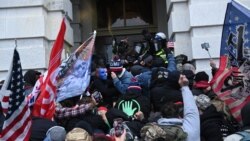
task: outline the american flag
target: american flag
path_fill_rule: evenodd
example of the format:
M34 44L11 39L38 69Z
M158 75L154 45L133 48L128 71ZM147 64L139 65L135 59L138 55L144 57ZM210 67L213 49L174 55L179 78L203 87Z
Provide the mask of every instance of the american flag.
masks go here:
M250 36L249 31L250 33L250 27L249 23L250 19L250 11L238 3L234 1L228 3L224 24L221 43L220 60L220 65L219 69L212 80L211 83L214 91L219 97L222 100L226 103L230 110L232 115L239 121L241 120L240 112L242 108L246 103L250 102L250 81L249 75L250 65L248 61L250 58Z
M56 90L57 81L56 80L56 76L58 72L58 69L57 69L61 63L61 55L63 48L64 40L64 36L66 31L66 27L65 20L64 18L61 23L60 31L59 32L57 36L56 40L54 44L51 52L50 57L49 63L48 70L44 76L45 80L41 85L40 90L41 90L40 94L35 102L32 113L34 115L32 116L43 117L49 119L53 119L54 114L55 110L55 106Z
M24 84L21 65L19 55L16 49L14 51L13 61L12 66L9 73L10 75L6 81L4 82L6 82L3 87L2 90L4 89L10 91L9 96L5 95L5 98L8 99L8 109L6 115L0 140L9 141L19 140L24 141L28 141L30 136L31 122L31 116L27 101L26 101L24 93Z
M174 42L172 41L168 41L167 43L167 47L170 48L174 48Z

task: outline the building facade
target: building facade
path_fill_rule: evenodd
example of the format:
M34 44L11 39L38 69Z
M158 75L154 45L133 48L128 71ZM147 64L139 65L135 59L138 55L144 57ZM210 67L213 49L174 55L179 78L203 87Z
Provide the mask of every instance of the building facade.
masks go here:
M69 52L74 42L73 35L73 31L70 25L72 18L72 5L70 1L66 0L5 0L1 0L0 3L0 65L0 80L5 79L8 70L10 66L11 60L13 55L14 47L17 46L17 50L19 51L22 67L24 71L30 69L35 69L40 71L44 71L48 65L49 56L52 45L55 40L59 30L61 22L65 12L67 12L67 16L66 21L67 29L65 37L65 48L64 52Z
M97 30L97 36L95 49L96 53L104 56L110 53L110 49L113 37L120 39L127 38L132 43L142 39L141 33L143 29L148 29L151 33L163 32L171 39L175 40L175 55L182 54L186 54L189 58L189 60L193 60L198 71L204 70L210 73L209 60L209 56L207 52L201 48L201 43L208 42L210 45L210 55L217 61L219 57L220 44L222 28L228 0L134 0L0 0L0 80L5 79L11 60L14 48L16 45L20 54L22 66L24 70L33 69L44 71L48 65L49 55L51 48L59 30L62 18L66 15L66 20L67 30L66 32L63 56L64 58L80 45L84 40L88 38L90 34L93 30ZM237 0L244 5L250 8L250 0Z

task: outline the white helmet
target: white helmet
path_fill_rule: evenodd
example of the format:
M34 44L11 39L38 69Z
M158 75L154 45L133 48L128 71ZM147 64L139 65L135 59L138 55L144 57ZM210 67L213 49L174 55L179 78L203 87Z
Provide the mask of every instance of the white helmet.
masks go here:
M155 39L159 39L158 40L162 39L162 40L166 39L166 35L162 32L158 32L155 36Z

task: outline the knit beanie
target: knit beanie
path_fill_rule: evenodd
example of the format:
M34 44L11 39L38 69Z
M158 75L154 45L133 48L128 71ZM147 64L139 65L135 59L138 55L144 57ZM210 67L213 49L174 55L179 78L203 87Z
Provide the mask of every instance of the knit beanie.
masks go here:
M122 61L112 61L111 60L110 65L109 67L111 72L121 72L123 70L123 66L121 62Z
M204 110L210 106L211 105L211 101L209 97L208 96L204 94L201 94L197 96L194 96L195 101L198 108L202 110Z
M203 71L196 73L195 78L194 76L194 80L197 82L202 81L209 81L209 77L207 73Z
M196 70L194 66L193 65L189 63L185 63L183 66L183 71L186 70L190 70L194 73L195 73L195 69Z
M46 141L64 141L66 136L66 131L63 127L59 126L55 126L51 127L47 132L46 135L47 137L43 140Z
M73 129L69 132L67 133L65 141L92 141L92 138L87 131L81 128L75 128Z
M29 84L33 86L34 86L37 80L37 77L41 75L41 73L37 71L33 70L28 70L24 75L24 81Z
M114 138L110 136L106 136L105 134L95 134L94 137L93 141L94 140L98 140L98 141L102 140L109 141L115 141L115 138Z
M183 70L182 74L185 75L189 82L189 86L191 90L192 89L194 77L195 75L192 70Z
M136 77L132 77L129 85L127 89L127 93L141 94L142 89Z
M85 121L81 121L75 124L75 128L81 128L88 132L89 135L93 135L93 129L90 124Z
M109 110L105 107L103 106L99 106L101 107L98 107L98 111L107 111Z

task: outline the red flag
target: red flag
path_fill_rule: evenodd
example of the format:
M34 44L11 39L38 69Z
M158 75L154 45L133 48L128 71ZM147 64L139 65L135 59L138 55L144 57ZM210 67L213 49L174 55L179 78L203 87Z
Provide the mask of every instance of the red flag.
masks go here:
M61 63L61 54L63 49L64 37L66 29L66 26L65 21L63 18L61 25L60 30L52 49L50 56L49 64L47 73L45 77L46 77L44 82L45 83L41 84L41 92L36 101L33 108L33 116L43 117L48 119L52 119L55 109L56 86L55 76L55 72Z
M2 90L8 91L10 92L7 99L8 106L6 115L1 134L0 140L9 141L19 140L24 141L28 141L30 136L31 130L31 116L27 101L26 101L24 93L24 84L21 65L19 55L15 48L14 53L14 55L13 60L8 78L5 82L4 86L3 86Z

